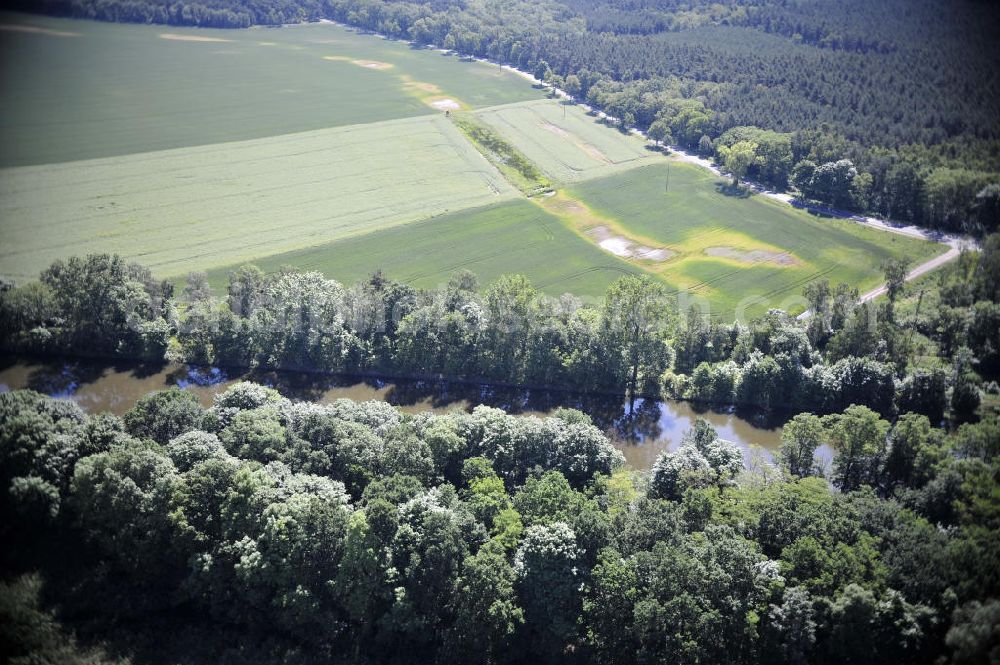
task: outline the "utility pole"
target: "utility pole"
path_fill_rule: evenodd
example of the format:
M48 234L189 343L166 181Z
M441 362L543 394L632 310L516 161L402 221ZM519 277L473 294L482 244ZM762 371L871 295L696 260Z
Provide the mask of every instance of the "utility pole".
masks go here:
M669 193L669 161L666 166L666 172L665 189L665 193Z

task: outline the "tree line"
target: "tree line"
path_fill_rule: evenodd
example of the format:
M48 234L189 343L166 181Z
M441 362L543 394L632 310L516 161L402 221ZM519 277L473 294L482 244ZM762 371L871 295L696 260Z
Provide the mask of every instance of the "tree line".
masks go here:
M524 275L505 275L481 290L473 273L459 270L441 290L420 291L378 273L349 287L316 273L286 269L269 275L250 265L231 272L225 298L214 297L203 272L192 274L179 295L171 283L157 281L147 269L110 254L56 261L35 283L0 286L0 330L6 351L89 355L257 369L280 369L442 378L641 396L679 398L712 404L821 413L837 413L852 404L864 404L886 417L913 410L937 423L946 417L959 421L975 418L984 390L995 391L1000 365L1000 235L987 238L981 252L965 253L954 266L939 273L937 288L912 312L900 306L909 295L903 283L907 266L896 261L884 266L889 297L860 305L856 288L817 280L803 290L813 315L802 321L778 309L750 321L726 322L712 319L698 306L678 312L678 298L650 277L624 276L611 285L600 303L588 304L569 294L554 298L537 290Z

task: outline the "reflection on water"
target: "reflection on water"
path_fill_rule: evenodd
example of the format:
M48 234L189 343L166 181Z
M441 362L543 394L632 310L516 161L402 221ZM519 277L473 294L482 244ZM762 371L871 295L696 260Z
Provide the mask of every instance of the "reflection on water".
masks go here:
M0 362L0 391L28 388L56 397L73 399L89 412L109 411L121 415L145 394L174 385L194 393L205 407L211 405L214 396L239 380L250 380L273 387L291 399L327 402L342 398L385 401L407 412L466 410L483 403L515 414L546 414L559 407L572 407L587 413L616 443L634 468L649 469L661 451L676 447L697 416L708 420L723 438L740 444L747 452L752 444L772 452L780 445L780 420L766 420L758 414L701 410L689 402L638 400L631 406L620 397L510 388L486 384L382 379L341 375L329 376L297 372L266 372L244 373L212 367L75 360L44 361L12 357Z

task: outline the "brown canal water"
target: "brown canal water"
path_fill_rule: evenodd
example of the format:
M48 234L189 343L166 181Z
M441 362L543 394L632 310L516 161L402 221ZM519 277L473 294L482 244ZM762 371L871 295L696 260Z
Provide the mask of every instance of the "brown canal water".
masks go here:
M480 404L498 407L510 413L544 415L559 407L572 407L589 414L597 426L607 433L634 469L650 469L662 450L675 449L698 416L710 422L722 438L738 443L749 458L752 445L762 448L769 455L779 448L782 419L765 419L759 415L698 409L695 404L679 401L637 400L632 409L622 397L582 394L563 391L528 390L480 384L403 380L337 375L332 376L295 372L243 372L210 367L166 364L148 365L125 362L8 357L0 361L0 392L29 388L54 397L71 399L91 413L107 411L120 415L129 410L136 400L150 392L176 386L194 393L205 407L211 405L213 396L239 380L250 380L273 387L291 399L329 402L343 397L357 401L377 400L387 402L408 413L466 411Z

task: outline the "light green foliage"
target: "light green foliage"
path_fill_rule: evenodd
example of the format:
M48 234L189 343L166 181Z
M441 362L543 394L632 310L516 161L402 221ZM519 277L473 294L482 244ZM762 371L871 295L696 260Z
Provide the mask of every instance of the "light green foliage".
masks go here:
M279 459L287 446L286 428L280 422L277 412L269 407L239 411L230 423L220 434L220 438L226 449L232 455L265 463Z
M468 486L462 493L463 500L475 517L494 533L497 533L498 519L503 512L511 509L512 504L502 480L493 470L492 466L487 458L476 457L465 460L462 475Z
M663 287L650 277L624 276L615 281L608 289L602 308L603 326L602 332L609 344L619 355L611 368L624 377L628 395L633 398L640 394L651 394L655 392L657 380L667 368L672 357L671 350L666 340L666 330L669 323L669 311Z
M529 478L521 489L515 495L513 501L514 506L521 515L528 527L538 524L550 524L556 522L572 523L573 519L581 512L586 501L584 495L572 489L564 477L559 472L548 472L540 478Z
M479 406L470 414L458 418L458 426L473 452L490 460L497 474L509 484L520 484L528 475L528 470L536 467L557 470L563 482L582 486L595 473L607 473L622 465L623 457L601 434L594 426L581 423L568 423L558 418L513 417L495 408Z
M722 134L715 142L718 153L723 154L723 147L731 151L727 154L732 156L731 149L740 143L746 142L754 144L753 157L748 165L747 173L756 180L772 186L783 188L787 185L792 166L793 157L791 135L762 129L755 127L733 127Z
M780 460L783 467L793 475L802 477L814 475L822 475L818 463L815 458L815 453L818 447L824 443L826 435L820 418L812 414L799 414L784 426L782 432L782 444L780 454Z
M731 145L723 145L718 148L719 154L722 158L725 169L732 175L734 187L738 185L740 180L746 173L749 167L754 164L757 159L757 144L750 141L738 141Z
M738 663L752 662L753 644L757 637L759 621L778 571L761 556L752 543L741 538L727 528L715 526L688 540L678 547L659 546L637 557L636 565L647 574L640 585L634 611L635 635L641 653L648 654L650 660L681 663L722 662Z
M877 485L879 481L878 475L886 450L886 439L889 429L889 423L879 418L879 414L864 406L852 405L842 413L824 417L831 445L836 452L833 481L845 491L857 489L864 484Z
M713 484L726 485L743 469L743 453L735 444L718 438L716 431L705 420L698 418L693 429L685 433L680 446L676 451L664 451L653 466L649 492L653 497L679 500L688 488L706 487Z
M365 511L356 511L349 518L344 540L344 554L335 581L346 613L357 630L366 633L370 630L375 619L389 603L389 590L385 584L386 569L389 565L384 548L378 534L370 525Z
M395 429L388 433L385 438L385 450L383 460L383 473L405 475L413 477L428 485L438 478L435 468L433 454L430 446L407 427L403 426Z
M802 536L781 551L782 573L793 583L802 585L815 594L828 595L850 583L869 584L878 581L885 572L879 562L874 540L863 532L853 544L831 542L825 538L819 539L812 536Z
M239 412L256 409L267 406L278 408L287 402L275 389L246 381L242 381L232 385L224 391L215 396L212 407L209 411L210 416L222 427L228 426Z

